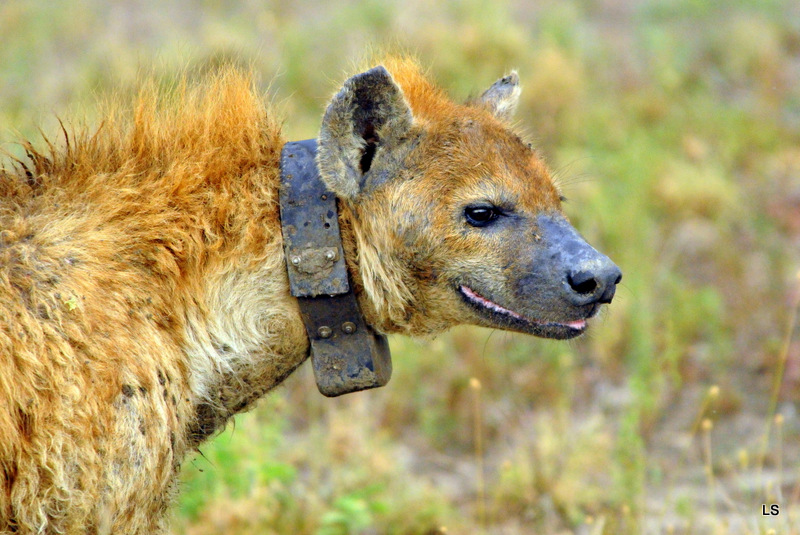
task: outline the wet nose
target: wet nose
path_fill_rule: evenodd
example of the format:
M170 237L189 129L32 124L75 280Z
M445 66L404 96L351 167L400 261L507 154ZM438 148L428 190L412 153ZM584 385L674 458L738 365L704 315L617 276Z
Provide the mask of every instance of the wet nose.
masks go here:
M577 306L587 305L596 303L603 304L611 303L615 293L616 287L622 278L621 270L609 259L605 257L601 260L593 262L589 265L579 266L567 273L566 281L570 290L570 300Z

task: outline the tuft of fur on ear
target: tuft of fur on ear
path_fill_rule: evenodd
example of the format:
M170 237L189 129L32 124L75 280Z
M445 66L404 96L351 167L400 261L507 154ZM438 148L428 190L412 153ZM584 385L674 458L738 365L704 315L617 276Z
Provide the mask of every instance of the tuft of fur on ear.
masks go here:
M486 107L499 119L506 121L512 118L518 104L521 91L519 81L519 77L516 71L511 71L509 74L498 80L488 89L482 95L477 101Z
M332 191L343 199L354 199L366 189L367 175L376 160L393 149L407 134L413 123L413 116L400 88L382 65L349 78L340 90L332 99L324 115L318 140L317 162L321 177Z

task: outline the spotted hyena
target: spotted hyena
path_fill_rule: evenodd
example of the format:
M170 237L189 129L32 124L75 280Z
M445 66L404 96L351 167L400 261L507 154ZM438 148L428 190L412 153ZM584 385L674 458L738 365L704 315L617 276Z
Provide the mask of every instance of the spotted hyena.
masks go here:
M248 76L229 70L167 96L144 89L130 112L111 109L97 131L68 133L58 149L38 150L24 142L30 157L0 171L0 531L18 533L157 533L165 530L165 514L175 490L179 466L188 452L284 379L308 357L309 344L296 299L290 295L279 215L280 151L285 142L276 120L252 89ZM559 192L544 164L509 124L520 90L515 72L499 80L478 98L464 104L452 102L408 60L388 58L378 66L349 78L333 97L321 122L316 163L325 183L337 196L346 267L365 319L377 332L427 336L466 323L561 339L579 336L600 307L612 299L621 271L580 237L561 213Z

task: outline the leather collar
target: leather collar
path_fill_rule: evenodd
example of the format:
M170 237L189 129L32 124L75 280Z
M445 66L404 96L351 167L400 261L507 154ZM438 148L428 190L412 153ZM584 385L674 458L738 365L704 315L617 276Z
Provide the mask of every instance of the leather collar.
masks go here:
M336 197L321 180L315 161L317 143L315 139L285 143L281 157L280 214L285 256L291 294L297 298L310 344L310 350L316 382L321 393L330 397L386 385L390 378L392 369L390 352L386 337L373 331L364 319L349 280L338 220Z

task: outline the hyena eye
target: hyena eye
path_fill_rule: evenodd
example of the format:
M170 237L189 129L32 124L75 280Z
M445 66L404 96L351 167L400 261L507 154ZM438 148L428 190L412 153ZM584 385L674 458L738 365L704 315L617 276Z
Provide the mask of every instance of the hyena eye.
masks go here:
M476 206L469 206L465 208L464 213L467 223L475 227L484 227L495 221L500 214L500 210L494 206L486 205L478 205Z

